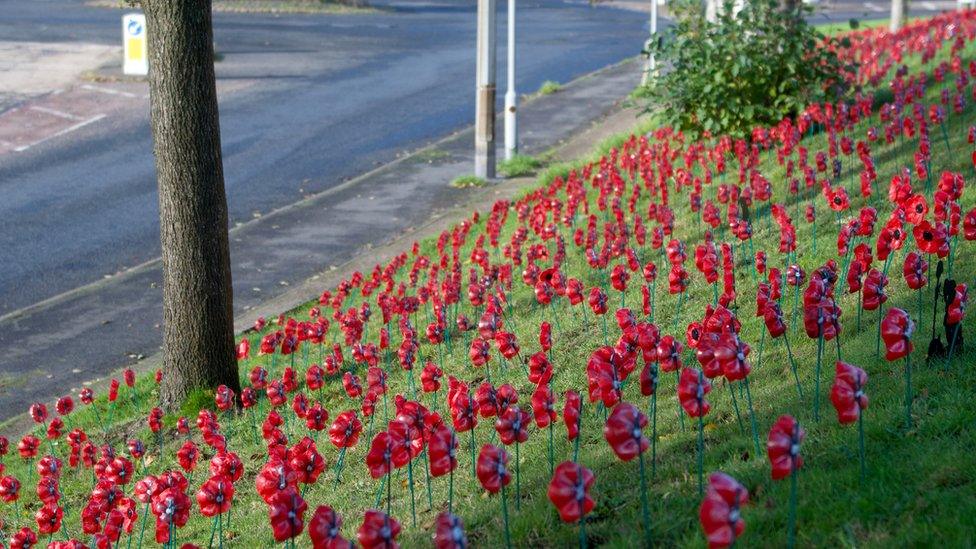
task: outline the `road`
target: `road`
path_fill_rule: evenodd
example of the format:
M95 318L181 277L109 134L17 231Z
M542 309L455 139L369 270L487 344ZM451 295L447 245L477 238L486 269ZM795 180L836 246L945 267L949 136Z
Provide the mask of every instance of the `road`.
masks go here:
M286 16L215 14L215 42L223 60L217 66L221 82L244 81L243 88L224 96L220 109L230 223L242 222L325 189L395 157L399 153L470 124L474 91L474 1L380 4L394 11L368 15ZM0 190L6 198L0 205L0 316L159 256L157 201L146 102L142 105L21 153L0 156ZM543 0L521 5L519 89L532 92L546 79L565 81L638 52L645 22L642 16L628 11L589 7L586 3ZM119 40L119 11L83 7L74 1L6 1L0 36L7 40L72 41L113 44Z

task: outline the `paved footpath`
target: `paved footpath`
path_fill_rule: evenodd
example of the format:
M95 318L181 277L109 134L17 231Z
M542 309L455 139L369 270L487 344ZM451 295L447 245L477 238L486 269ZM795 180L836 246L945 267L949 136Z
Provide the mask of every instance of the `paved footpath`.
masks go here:
M511 196L531 179L498 181L482 188L456 189L447 185L454 177L471 172L472 130L468 128L430 147L330 189L230 229L235 310L238 331L248 327L258 315L273 315L306 301L355 268L366 270L406 248L413 239L436 234L477 207L483 209L502 196ZM22 418L31 401L48 401L86 385L100 386L115 371L128 366L146 370L158 367L161 336L161 267L156 259L133 269L0 319L0 348L7 350L0 365L0 419ZM532 155L555 148L557 158L570 159L584 154L608 135L634 127L636 112L620 108L620 103L639 80L640 63L632 59L580 78L557 93L527 101L520 110L523 151ZM6 423L4 432L18 429L15 421Z

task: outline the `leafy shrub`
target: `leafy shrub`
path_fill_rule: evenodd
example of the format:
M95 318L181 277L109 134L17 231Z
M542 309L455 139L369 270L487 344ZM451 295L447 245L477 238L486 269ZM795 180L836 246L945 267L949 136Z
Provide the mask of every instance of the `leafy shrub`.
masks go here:
M646 100L645 111L659 113L665 123L696 136L706 131L715 135L728 134L734 137L747 137L753 128L759 125L774 125L786 116L795 115L811 102L836 97L843 92L841 75L845 69L830 46L835 39L826 37L804 20L802 7L791 10L782 8L777 0L746 0L738 12L731 0L725 0L715 22L706 22L699 1L674 2L675 25L649 42L649 53L654 53L661 71L634 95Z

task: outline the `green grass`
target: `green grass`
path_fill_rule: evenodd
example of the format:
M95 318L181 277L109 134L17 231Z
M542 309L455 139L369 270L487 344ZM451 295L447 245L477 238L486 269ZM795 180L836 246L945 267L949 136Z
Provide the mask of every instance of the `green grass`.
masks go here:
M539 159L528 155L516 154L510 159L499 162L498 167L498 172L504 176L510 178L527 176L535 173L545 164Z
M482 178L472 175L462 175L453 179L449 184L452 187L460 189L476 187L481 187L487 184L487 181Z
M537 91L535 95L543 96L555 94L563 89L563 85L555 81L550 80L546 80L540 87Z
M834 547L973 546L976 521L976 451L973 352L966 349L946 369L940 361L925 366L921 348L914 353L914 429L903 429L903 363L888 363L875 355L876 312L865 312L856 330L855 296L838 297L844 310L841 344L844 359L865 369L871 377L866 389L872 402L864 417L869 473L863 485L858 478L856 428L838 426L827 397L833 374L834 347L827 346L821 379L821 421L812 420L816 346L800 329L789 334L806 399L797 400L783 342L766 339L760 363L761 324L753 317L755 288L746 252L736 247L738 300L743 339L753 347L750 384L761 441L779 414L793 413L808 430L802 451L806 463L799 476L798 546ZM743 423L740 427L731 398L740 389L717 382L708 397L713 406L705 428L705 472L721 470L733 475L750 490L751 504L742 511L747 525L740 546L785 546L789 483L770 481L768 460L754 450L744 398L738 400ZM662 375L657 420L657 463L649 485L653 539L661 546L704 547L697 515L696 434L688 419L679 420L673 375ZM593 405L584 408L581 462L596 472L595 507L586 526L591 546L634 547L642 544L637 464L619 462L602 437L603 416ZM525 356L538 351L537 328L542 320L554 321L554 393L571 388L584 392L586 359L604 340L600 320L559 300L554 307L541 307L518 277L506 326L517 335ZM521 447L521 509L515 510L515 481L507 488L513 544L520 547L574 547L577 528L561 523L545 495L549 476L546 433L532 427L529 441ZM264 461L264 446L253 441L250 415L220 419L246 467L232 515L228 547L271 547L266 508L253 492L254 476ZM369 478L363 463L369 443L365 432L359 446L349 453L338 490L329 471L305 494L311 511L321 503L334 507L344 519L342 534L353 539L365 509L373 507L380 483ZM471 476L467 433L462 433L453 507L463 520L473 547L501 547L502 519L497 496L488 497ZM422 462L415 469L417 525L412 525L406 470L395 476L393 514L405 528L398 541L405 547L429 546L434 516L446 507L447 478L432 479L429 511ZM795 203L784 193L784 172L771 152L762 154L761 171L774 185L776 202L786 202L798 228L800 262L808 273L836 255L836 221L819 201L815 253L813 227L795 215ZM655 318L663 333L682 334L684 325L698 318L713 294L696 271L682 309L668 293L659 252L639 250L640 259L658 262ZM131 404L123 387L108 439L117 444L136 436L155 447L144 418L156 395L150 379L140 379L138 405ZM932 131L933 174L954 169L973 179L965 130L975 114L971 106L964 122L954 116L949 124L950 154L935 127ZM892 207L883 197L885 184L901 166L912 164L913 145L901 142L891 146L872 144L881 195L874 202L882 224ZM477 384L486 372L469 367L464 337L455 332L443 356L426 343L419 348L418 367L427 360L443 362L444 370ZM90 474L66 471L62 482L72 533L78 533L78 516L90 487ZM621 294L609 288L605 274L589 269L576 246L567 245L566 274L609 289L611 311L621 304ZM490 368L493 383L513 383L526 407L533 388L518 365L502 366L494 354ZM900 277L901 251L891 266L888 306L900 306L916 316L916 301ZM754 246L770 253L770 266L781 266L777 232L765 218L754 224ZM329 380L323 396L332 417L357 405L345 396L337 379ZM172 454L183 441L172 433L173 418L168 417L164 456L148 464L152 473L176 466ZM206 544L210 522L195 513L178 538ZM953 272L968 281L976 271L976 260L960 239ZM242 379L258 363L279 376L288 359L255 356L241 363ZM692 247L702 239L700 226L678 219L674 234ZM103 440L91 410L73 416L73 426L84 426L98 443ZM571 457L561 420L555 431L556 462ZM390 391L409 393L406 373L395 367L390 379ZM931 328L931 308L923 316L914 342L924 348ZM477 444L497 441L490 424L482 419L476 430ZM640 287L633 279L625 295L626 305L639 311ZM548 184L556 174L566 175L573 165L557 165L540 174L539 184ZM483 232L487 216L482 214L460 256L467 259L476 236ZM649 409L633 380L625 387L625 399ZM4 508L6 524L21 523L38 507L35 499L17 521L10 506ZM8 471L26 479L25 465L15 455L7 456ZM318 358L319 348L293 356L298 370ZM672 206L679 216L688 211L687 193L673 193ZM827 137L819 133L802 141L813 152L825 147ZM320 449L331 466L338 454L322 435ZM840 179L854 195L855 187L846 159ZM421 332L430 320L424 307L411 321ZM507 243L517 222L510 214L500 240ZM437 258L434 240L421 241L421 253ZM971 188L962 197L964 214L976 201ZM785 291L783 306L788 321L794 292ZM597 149L600 154L627 139L620 135ZM316 300L290 312L302 320ZM375 305L369 335L375 337L380 310ZM937 99L940 86L930 83L926 102ZM476 320L475 311L465 301L459 311ZM435 408L443 413L446 377ZM261 334L247 334L255 351ZM101 417L110 417L105 401L100 400ZM874 118L856 128L860 138ZM192 484L199 487L205 472L197 472ZM976 325L970 315L964 325L971 333ZM358 292L343 305L359 305ZM646 193L636 211L646 211ZM706 188L706 198L714 197L714 185ZM610 338L619 334L610 319ZM695 362L686 349L685 364ZM292 420L293 436L301 434ZM376 414L383 419L382 401ZM299 546L309 546L304 534Z
M825 35L831 36L845 33L852 30L885 27L889 26L889 18L864 20L853 18L849 20L817 24L815 28ZM915 16L905 18L905 24L924 19L924 17Z

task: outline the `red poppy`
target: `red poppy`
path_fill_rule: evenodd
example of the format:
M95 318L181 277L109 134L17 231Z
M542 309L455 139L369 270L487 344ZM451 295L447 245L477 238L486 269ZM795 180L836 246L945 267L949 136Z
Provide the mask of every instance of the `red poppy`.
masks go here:
M268 504L269 517L275 541L280 542L299 536L304 529L304 515L307 510L307 503L298 493L294 487L290 487L285 490L276 493Z
M230 478L222 475L217 475L209 478L200 488L196 494L196 500L203 516L210 517L228 512L231 507L234 494L234 487Z
M881 326L881 335L886 347L886 359L892 361L909 355L914 349L911 339L915 326L908 313L899 308L891 308L887 312Z
M218 453L211 459L209 469L211 475L216 476L220 475L225 476L232 482L237 482L243 474L244 470L243 464L237 454L233 452L222 451Z
M124 486L131 480L133 473L133 465L129 460L121 456L117 456L109 462L105 470L105 476L109 478L118 485Z
M831 392L831 400L838 414L838 419L841 424L848 424L858 420L862 411L868 407L868 396L863 392L868 378L866 373L856 366L837 360L835 378Z
M456 435L453 430L446 426L442 426L433 432L428 442L429 452L429 463L431 476L440 477L456 469L457 465L456 453L458 446L458 441Z
M783 313L778 303L774 301L769 301L766 305L764 311L764 321L767 329L773 338L777 338L784 334L787 329L783 320Z
M664 335L661 339L657 346L657 359L663 372L671 372L679 370L682 365L680 356L683 350L683 346L673 335Z
M965 314L966 306L968 302L968 293L966 284L960 283L955 286L953 298L947 308L946 324L951 325L955 325L962 321Z
M154 496L152 502L152 510L156 518L155 538L157 542L165 544L169 541L171 527L183 527L189 519L191 502L183 491L174 487L170 487L163 490Z
M480 451L477 461L477 466L476 471L477 477L484 489L493 494L499 492L503 486L507 486L511 480L511 474L507 468L509 458L507 452L501 448L489 444L485 444Z
M946 228L943 224L939 223L932 224L926 219L914 227L913 232L917 245L922 252L929 254L936 254L941 258L945 258L949 252L948 236Z
M600 287L593 287L590 291L588 299L589 306L595 314L602 315L606 313L608 309L607 306L607 295Z
M147 503L151 502L152 498L161 491L161 487L156 477L148 474L146 477L136 482L134 488L134 496L142 503Z
M909 287L914 290L918 290L927 284L927 277L925 276L929 266L919 253L912 251L906 255L903 267L903 274L906 282Z
M339 414L329 429L330 442L337 448L349 448L355 446L358 442L363 426L354 410L348 410Z
M176 453L179 464L184 471L189 472L193 471L195 468L200 455L199 450L195 444L191 441L187 440Z
M564 396L565 403L563 410L563 417L566 427L568 440L572 441L579 435L580 413L581 413L582 401L580 396L576 391L568 390Z
M274 497L278 493L293 487L297 486L297 474L290 467L287 463L279 458L274 458L266 462L256 477L255 484L256 490L266 503L270 503Z
M918 225L923 221L929 209L927 199L921 194L914 194L902 203L905 213L905 220L914 225Z
M312 364L306 372L306 385L310 391L315 391L320 390L324 385L325 372L318 364Z
M775 423L769 433L767 444L767 452L772 468L772 478L777 481L788 476L795 470L799 470L803 464L803 459L800 453L800 445L806 433L800 426L796 419L788 415L782 415Z
M324 408L320 402L317 402L305 411L305 421L309 430L317 432L326 429L329 417L328 410Z
M29 408L29 414L34 422L40 424L45 423L48 417L48 411L46 405L40 402L32 404Z
M707 414L710 410L710 404L704 398L711 390L711 383L703 376L701 371L691 368L686 368L681 371L678 386L678 397L682 407L690 417L699 417Z
M32 549L37 543L38 539L36 533L27 527L23 527L13 534L10 539L10 549Z
M751 367L747 360L747 358L750 353L750 347L746 344L733 332L730 330L722 333L718 341L718 344L714 352L715 359L720 364L723 373L728 381L735 381L744 379L751 372Z
M976 206L968 212L963 220L964 238L969 241L976 240Z
M352 549L352 543L341 536L340 530L342 525L342 520L332 508L326 505L320 505L315 510L308 526L308 532L312 542L313 549Z
M643 436L642 430L648 423L646 416L630 403L622 402L614 408L604 427L604 435L617 457L623 461L630 461L648 448L650 444L647 438Z
M592 353L587 363L586 369L589 397L591 403L601 399L606 407L611 407L620 401L623 381L635 367L635 358L622 355L613 347L603 346Z
M707 490L699 510L699 518L707 539L709 548L713 549L733 546L740 535L744 532L745 524L741 516L741 507L748 503L748 491L740 483L725 473L717 472L710 475Z
M366 463L371 475L375 480L387 474L394 468L393 463L393 457L394 451L402 452L402 448L395 448L393 440L386 431L377 433L374 437L369 451L366 458Z
M548 497L559 513L561 520L568 523L575 523L592 510L595 504L588 492L596 479L592 471L572 461L566 461L561 463L556 467L548 489Z
M671 295L682 293L688 288L689 282L689 277L687 272L681 264L673 264L668 274L669 292Z
M557 419L558 416L555 410L555 402L553 393L551 389L548 385L539 385L533 393L531 400L534 418L538 428L544 428L548 426Z
M36 457L40 443L39 439L33 435L28 434L21 438L21 439L18 443L18 453L22 459L31 459Z
M552 332L551 323L544 321L540 324L539 341L540 345L543 351L549 351L552 346Z
M529 414L516 405L508 407L495 421L495 428L498 433L502 443L506 445L510 445L517 442L522 443L526 441L528 437L528 433L527 429L531 418Z
M56 401L55 408L58 413L63 416L69 415L74 409L74 402L70 396L66 395L60 398Z
M530 356L528 363L529 372L528 377L529 381L534 384L539 385L548 383L552 377L553 371L552 366L544 352L541 351Z
M381 511L373 510L366 510L364 520L357 533L357 540L363 549L398 549L399 545L395 542L402 528L399 522Z
M862 300L863 308L870 311L878 309L881 305L887 301L887 296L884 291L885 287L888 283L887 277L878 270L872 268L869 272L864 282L863 289Z
M6 503L13 503L19 499L20 483L16 477L8 475L0 478L0 500Z
M435 524L434 542L436 549L465 549L469 546L467 538L465 534L462 521L457 516L445 511L439 514L436 519Z
M362 389L360 381L358 377L347 371L344 373L342 382L344 390L349 397L353 399L359 398L362 394Z
M440 380L443 375L443 371L437 365L432 362L428 362L423 369L421 373L421 379L422 389L424 393L429 393L438 391L441 385Z
M325 469L325 463L324 459L318 451L315 443L312 438L305 436L301 441L289 450L289 466L297 475L297 481L304 484L314 484L319 476Z

